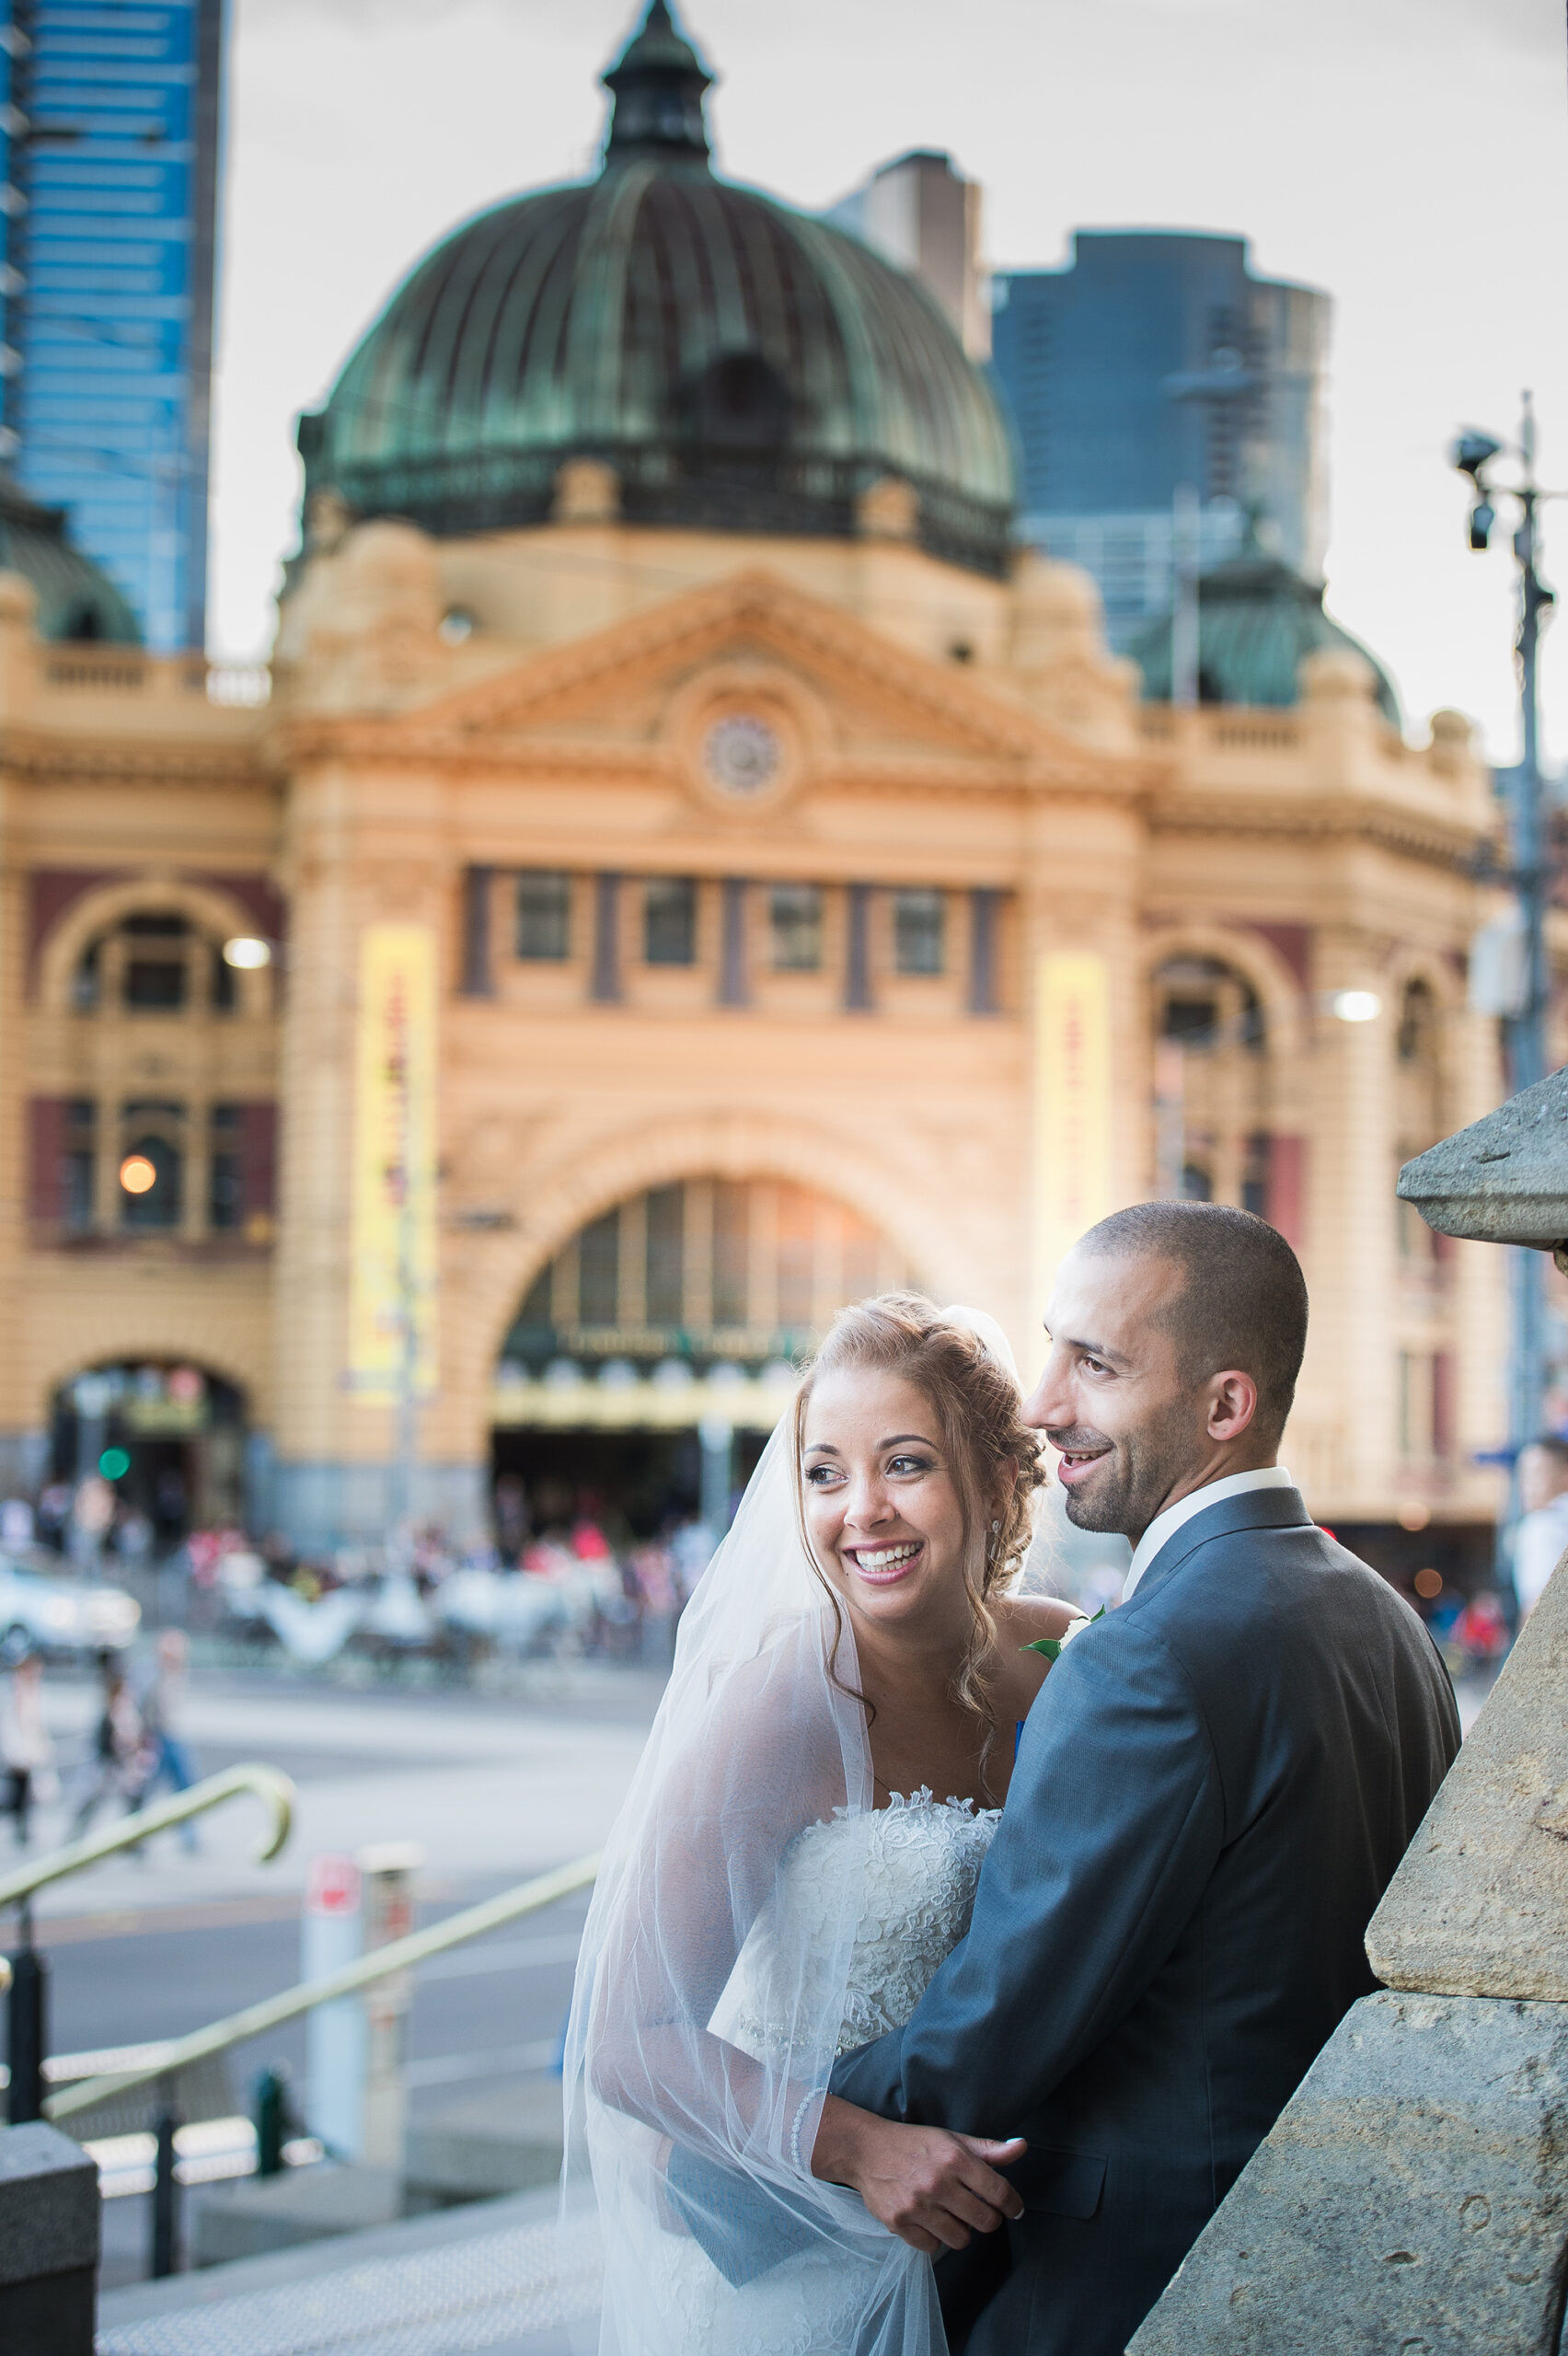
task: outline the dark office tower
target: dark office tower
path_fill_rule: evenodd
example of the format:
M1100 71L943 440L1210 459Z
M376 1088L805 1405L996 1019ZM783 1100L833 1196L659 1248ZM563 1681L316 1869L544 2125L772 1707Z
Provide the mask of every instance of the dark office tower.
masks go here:
M1320 578L1327 526L1322 387L1331 304L1319 291L1251 276L1244 239L1176 233L1078 232L1069 267L998 273L993 282L993 368L1016 421L1022 470L1021 535L1056 556L1086 567L1101 583L1112 641L1124 646L1151 616L1171 610L1176 504L1183 492L1196 497L1195 560L1205 570L1240 546L1249 514L1257 517L1259 537L1298 572Z
M205 633L210 387L225 0L0 0L4 248L0 409L4 463L35 502L68 511L75 542L124 593L154 650L202 649Z

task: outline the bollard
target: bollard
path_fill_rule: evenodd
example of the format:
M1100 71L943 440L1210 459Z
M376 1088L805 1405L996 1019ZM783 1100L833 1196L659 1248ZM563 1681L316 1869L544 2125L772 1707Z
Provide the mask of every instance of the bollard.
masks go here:
M152 2280L164 2280L178 2271L179 2219L176 2150L177 2115L171 2081L159 2081L159 2107L155 2124L156 2149L155 2179L151 2199L151 2227L148 2273Z
M408 2102L403 2074L406 2017L411 1996L410 1975L401 1971L367 1988L363 2000L367 2021L366 2068L360 2156L369 2165L401 2171ZM370 1951L407 1935L414 1927L413 1877L424 1858L417 1843L395 1843L362 1850L357 1860L363 1877L365 1950Z
M277 2176L283 2170L282 2145L288 2138L290 2078L286 2064L279 2062L265 2067L256 2077L254 2087L254 2117L257 2138L257 2175L264 2177Z
M47 2040L47 1964L32 1945L30 1913L25 1907L22 1915L22 1946L10 1959L11 1982L7 2005L7 2056L9 2070L7 2118L11 2125L40 2119L45 2089L42 2072Z
M363 2129L363 2094L367 2064L368 2025L363 2003L351 1994L314 2008L306 2021L306 2117L309 2129L335 2159L359 2160ZM359 1867L351 1856L320 1854L309 1860L302 1928L301 1980L320 1978L359 1958L363 1947L363 1887Z

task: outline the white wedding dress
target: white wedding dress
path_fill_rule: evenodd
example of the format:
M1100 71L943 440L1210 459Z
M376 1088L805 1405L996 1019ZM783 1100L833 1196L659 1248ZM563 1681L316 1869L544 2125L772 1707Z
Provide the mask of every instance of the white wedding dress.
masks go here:
M839 2056L907 2022L931 1978L968 1928L979 1871L1001 1813L921 1790L882 1810L842 1810L798 1833L782 1856L775 1893L751 1929L709 2026L712 2032L760 2062L780 2067L789 2047L789 2023L801 2009L798 1957L818 1958L823 1973L832 1970L834 1923L842 1892L847 1847L862 1877L863 1894L836 2049ZM736 2288L723 2278L692 2239L674 2229L663 2235L655 2296L685 2318L690 2356L845 2356L856 2347L865 2287L827 2245L820 2245ZM789 1986L775 1984L782 1969Z

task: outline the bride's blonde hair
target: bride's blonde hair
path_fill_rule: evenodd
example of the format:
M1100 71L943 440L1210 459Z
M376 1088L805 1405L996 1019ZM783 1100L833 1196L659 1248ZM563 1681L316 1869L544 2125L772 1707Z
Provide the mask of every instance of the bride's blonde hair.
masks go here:
M797 1521L811 1567L828 1593L840 1634L843 1626L840 1599L812 1548L805 1519L803 1458L805 1419L814 1381L822 1374L859 1368L892 1374L919 1389L932 1407L963 1515L963 1571L971 1616L969 1637L951 1686L956 1701L995 1729L984 1669L997 1640L992 1600L1014 1585L1033 1529L1031 1498L1046 1479L1037 1435L1021 1421L1019 1386L969 1327L951 1321L928 1297L911 1291L886 1293L843 1309L835 1319L805 1372L791 1411Z

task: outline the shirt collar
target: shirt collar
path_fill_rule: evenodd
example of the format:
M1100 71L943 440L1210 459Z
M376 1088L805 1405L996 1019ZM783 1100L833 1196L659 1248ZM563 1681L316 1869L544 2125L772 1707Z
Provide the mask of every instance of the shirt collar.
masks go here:
M1130 1599L1149 1565L1170 1538L1190 1519L1211 1506L1231 1498L1259 1491L1296 1486L1287 1468L1278 1464L1225 1476L1200 1487L1160 1512L1149 1525L1136 1547L1120 1599L1124 1603Z

